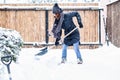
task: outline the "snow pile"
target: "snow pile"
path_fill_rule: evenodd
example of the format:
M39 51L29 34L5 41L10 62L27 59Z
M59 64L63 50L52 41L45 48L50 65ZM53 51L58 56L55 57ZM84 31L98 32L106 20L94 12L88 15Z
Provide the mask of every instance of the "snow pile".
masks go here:
M19 63L17 64L12 63L11 66L11 71L12 79L15 80L41 80L39 79L46 80L120 80L120 75L119 77L120 71L120 49L110 44L110 46L107 46L105 45L97 49L80 49L83 59L83 64L77 64L76 56L74 50L72 49L68 49L67 63L59 65L59 64L61 60L61 49L52 49L48 51L48 53L42 56L38 56L36 59L35 54L41 49L37 48L22 48L22 51L20 52L20 56L18 59Z

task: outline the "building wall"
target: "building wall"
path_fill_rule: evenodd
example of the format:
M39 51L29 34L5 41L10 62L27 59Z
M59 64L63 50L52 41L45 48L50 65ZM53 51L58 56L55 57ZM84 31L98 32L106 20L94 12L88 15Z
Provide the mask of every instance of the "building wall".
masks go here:
M13 3L12 4L16 3L14 4L21 3L38 3L36 4L45 3L50 3L54 2L52 3L56 2L61 3L62 2L63 3L68 2L66 3L70 2L68 3L73 2L99 2L101 0L0 0L0 3L3 3L7 4L5 3L9 4Z
M120 32L120 0L117 1L107 5L107 30L109 38L109 39L115 46L120 47L120 34L119 36Z

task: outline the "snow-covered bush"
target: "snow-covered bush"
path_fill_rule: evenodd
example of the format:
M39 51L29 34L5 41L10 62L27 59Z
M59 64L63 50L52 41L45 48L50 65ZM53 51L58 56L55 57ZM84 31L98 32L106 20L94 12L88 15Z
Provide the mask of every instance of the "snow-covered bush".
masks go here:
M19 33L20 32L14 31L16 30L7 29L0 27L0 58L4 56L6 56L11 55L13 59L13 60L15 63L18 55L19 55L19 51L20 51L23 44L23 41Z
M17 56L19 55L19 51L20 51L23 44L23 41L19 33L20 32L14 31L16 30L7 29L0 27L0 80L7 80L2 78L4 78L3 74L4 76L4 67L1 61L1 57L8 56L12 56L12 59L15 63L18 57ZM7 63L8 60L5 59Z

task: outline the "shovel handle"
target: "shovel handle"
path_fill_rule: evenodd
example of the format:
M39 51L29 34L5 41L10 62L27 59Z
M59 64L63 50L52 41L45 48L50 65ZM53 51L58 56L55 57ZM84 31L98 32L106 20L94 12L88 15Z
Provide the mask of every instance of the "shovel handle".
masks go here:
M72 30L61 39L60 41L63 43L63 40L67 37L77 29L79 28L77 27L76 27Z
M77 27L76 27L67 34L63 37L63 39L67 37L77 29L79 28Z

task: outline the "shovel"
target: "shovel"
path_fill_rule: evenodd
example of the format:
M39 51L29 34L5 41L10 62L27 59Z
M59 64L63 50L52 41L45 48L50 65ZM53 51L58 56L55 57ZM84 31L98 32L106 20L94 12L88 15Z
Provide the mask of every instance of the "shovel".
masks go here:
M9 76L9 80L12 80L10 69L10 65L12 61L12 56L3 56L5 57L1 57L1 60L4 65L6 65L8 72Z
M34 56L40 56L46 54L48 51L49 50L55 47L57 45L54 45L50 47L51 48L46 47L40 50L41 51ZM73 32L77 29L79 29L77 27L72 30L61 39L59 40L62 41Z

